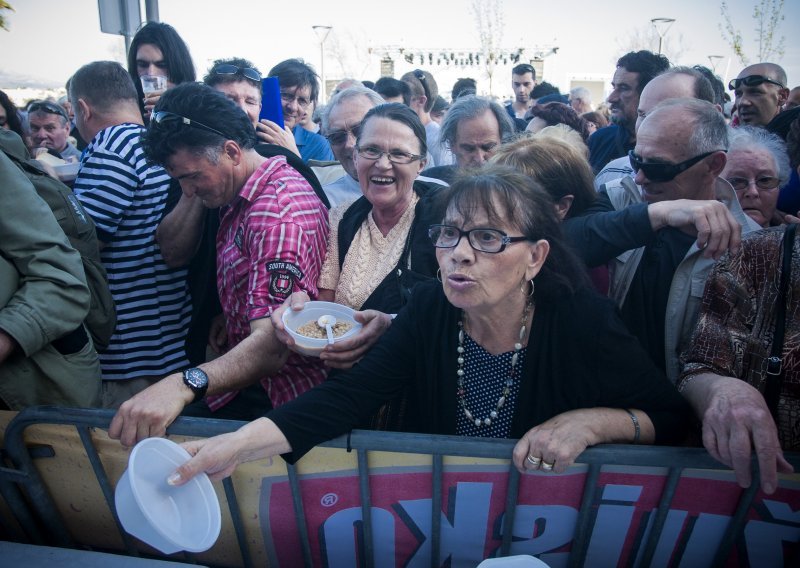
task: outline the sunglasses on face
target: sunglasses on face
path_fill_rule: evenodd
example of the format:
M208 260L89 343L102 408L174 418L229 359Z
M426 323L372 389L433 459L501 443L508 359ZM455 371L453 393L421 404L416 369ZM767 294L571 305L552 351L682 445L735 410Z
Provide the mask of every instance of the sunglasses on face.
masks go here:
M347 140L349 134L352 134L354 138L358 138L362 124L360 122L348 128L331 132L326 137L330 144L338 146L344 144Z
M31 104L28 109L28 113L40 111L50 114L55 114L61 116L69 121L69 118L64 108L59 105L46 101L40 101Z
M641 156L639 156L632 150L627 153L633 170L637 173L642 170L647 179L653 182L666 182L670 181L680 174L719 150L705 153L676 164L644 162Z
M247 67L242 67L231 64L222 64L214 68L212 72L218 75L241 75L246 78L256 82L260 83L262 79L261 74L255 69Z
M169 111L156 111L151 114L150 122L161 125L164 124L174 123L183 124L192 127L198 128L218 135L226 139L230 138L218 130L217 130L200 122Z
M749 87L753 87L758 86L764 83L768 83L776 85L781 88L785 88L785 86L779 82L767 77L759 75L751 75L741 78L734 79L729 82L728 88L732 91L738 88L742 85Z

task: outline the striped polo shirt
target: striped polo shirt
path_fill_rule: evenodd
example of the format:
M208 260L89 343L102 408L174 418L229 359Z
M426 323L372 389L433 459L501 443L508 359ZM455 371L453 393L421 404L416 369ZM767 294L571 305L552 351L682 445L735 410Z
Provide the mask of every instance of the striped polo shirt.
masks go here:
M100 255L108 274L110 290L117 305L117 326L108 348L99 353L103 380L113 380L163 376L189 366L184 345L191 314L190 297L186 280L188 270L169 268L165 263L155 239L155 233L165 206L170 179L164 169L147 163L140 142L144 129L141 125L126 123L102 129L94 138L84 152L79 173L73 191L96 223L98 236L104 245Z

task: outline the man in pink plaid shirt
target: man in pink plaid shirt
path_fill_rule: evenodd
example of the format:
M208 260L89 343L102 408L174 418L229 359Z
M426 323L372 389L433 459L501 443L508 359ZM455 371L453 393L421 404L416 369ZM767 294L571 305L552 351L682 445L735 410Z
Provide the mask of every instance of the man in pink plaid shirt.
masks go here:
M320 361L291 353L276 337L269 317L292 292L303 290L315 299L328 233L327 210L304 178L286 163L284 156L264 158L255 151L256 136L247 115L223 95L205 85L181 84L165 93L154 110L143 146L149 159L164 166L170 176L178 180L186 197L200 200L206 208L220 208L220 226L217 236L217 283L227 329L226 351L220 358L168 376L122 404L108 432L127 446L147 437L164 435L167 426L182 412L189 415L251 420L322 382L326 373Z

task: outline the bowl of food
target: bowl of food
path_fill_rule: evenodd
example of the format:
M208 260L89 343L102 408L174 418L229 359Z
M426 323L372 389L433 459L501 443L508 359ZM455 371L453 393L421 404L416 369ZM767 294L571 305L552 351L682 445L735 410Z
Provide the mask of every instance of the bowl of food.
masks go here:
M296 344L291 348L300 354L317 357L329 342L326 328L323 324L327 321L331 323L332 339L334 343L353 336L363 327L354 318L355 311L349 307L331 302L313 301L305 304L302 310L296 311L288 308L282 315L282 321L287 331Z

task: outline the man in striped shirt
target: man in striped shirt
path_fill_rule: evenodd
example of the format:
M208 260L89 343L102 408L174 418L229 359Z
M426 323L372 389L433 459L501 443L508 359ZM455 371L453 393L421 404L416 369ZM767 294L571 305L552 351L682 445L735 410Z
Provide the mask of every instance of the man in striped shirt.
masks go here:
M256 135L248 116L223 94L205 85L183 84L166 92L154 110L144 145L149 159L164 166L169 174L180 182L185 197L200 200L206 208L220 208L220 226L217 236L217 285L227 329L226 352L217 359L171 375L123 404L109 427L109 434L128 446L145 437L163 435L167 426L189 405L187 414L245 420L257 419L272 407L282 404L323 381L326 373L320 361L289 352L276 336L269 316L293 292L302 290L315 298L328 233L327 210L306 180L280 156L266 158L255 152Z
M166 202L169 178L164 169L147 163L140 140L144 131L135 88L129 74L118 63L99 61L81 67L71 79L69 96L75 112L77 126L83 138L90 141L81 161L81 166L73 191L95 222L101 247L101 258L108 273L109 287L117 307L117 326L108 347L99 353L103 380L103 406L115 408L131 396L167 375L188 365L184 346L190 315L190 299L186 284L186 270L170 268L163 261L159 247L155 240L155 231Z

